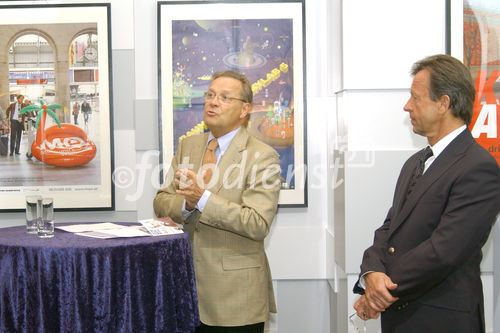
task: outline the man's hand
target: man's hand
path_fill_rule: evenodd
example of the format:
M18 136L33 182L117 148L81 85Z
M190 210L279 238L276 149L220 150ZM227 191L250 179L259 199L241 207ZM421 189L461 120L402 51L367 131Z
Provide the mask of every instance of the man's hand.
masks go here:
M177 188L176 193L185 197L186 203L185 207L187 211L193 210L204 192L206 190L198 185L198 175L191 170L185 169L179 169L175 174L174 182Z
M373 310L378 312L382 312L395 302L399 299L394 297L390 294L389 290L394 290L397 288L397 284L393 283L391 279L385 274L381 272L372 272L364 275L366 286L365 291L366 301L368 306Z
M364 320L373 319L375 319L379 317L380 313L372 309L368 304L367 299L365 295L363 295L355 302L354 307L355 311L356 310L358 316Z

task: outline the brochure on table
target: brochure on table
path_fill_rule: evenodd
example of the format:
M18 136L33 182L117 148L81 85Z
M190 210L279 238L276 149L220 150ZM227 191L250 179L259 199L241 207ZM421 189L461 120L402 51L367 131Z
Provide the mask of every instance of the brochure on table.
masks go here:
M124 225L106 222L104 223L95 223L79 224L64 226L57 226L56 228L79 235L89 237L105 239L111 238L130 237L158 236L182 233L183 229L169 218L165 218L154 218L139 221L140 225Z

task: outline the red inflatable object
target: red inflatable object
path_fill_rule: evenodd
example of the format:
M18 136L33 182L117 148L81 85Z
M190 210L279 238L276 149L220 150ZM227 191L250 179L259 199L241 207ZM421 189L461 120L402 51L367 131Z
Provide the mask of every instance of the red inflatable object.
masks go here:
M59 127L55 125L45 129L46 114L43 113L39 126L36 139L33 143L31 149L32 154L39 160L50 165L68 167L82 165L91 161L96 156L96 147L94 143L88 139L86 134L80 127L70 124L64 123Z

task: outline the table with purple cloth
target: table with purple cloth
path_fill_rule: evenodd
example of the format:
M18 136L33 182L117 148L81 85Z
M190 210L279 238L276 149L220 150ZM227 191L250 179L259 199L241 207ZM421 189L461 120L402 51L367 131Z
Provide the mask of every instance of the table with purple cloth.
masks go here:
M0 228L0 332L192 332L199 323L199 317L192 254L187 233L152 237L101 239L86 237L56 229L54 238L42 239L26 233L24 226Z

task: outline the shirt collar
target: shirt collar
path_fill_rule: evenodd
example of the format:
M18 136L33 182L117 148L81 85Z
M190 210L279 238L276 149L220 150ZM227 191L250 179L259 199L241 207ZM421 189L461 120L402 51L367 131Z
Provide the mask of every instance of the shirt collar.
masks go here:
M233 139L236 135L240 129L242 127L238 127L238 128L224 135L217 138L218 144L218 148L222 153L226 151ZM214 138L215 138L211 131L208 137L207 144Z
M443 150L461 133L466 129L466 125L462 125L462 126L451 132L444 137L435 144L431 148L433 152L433 157L436 159Z

